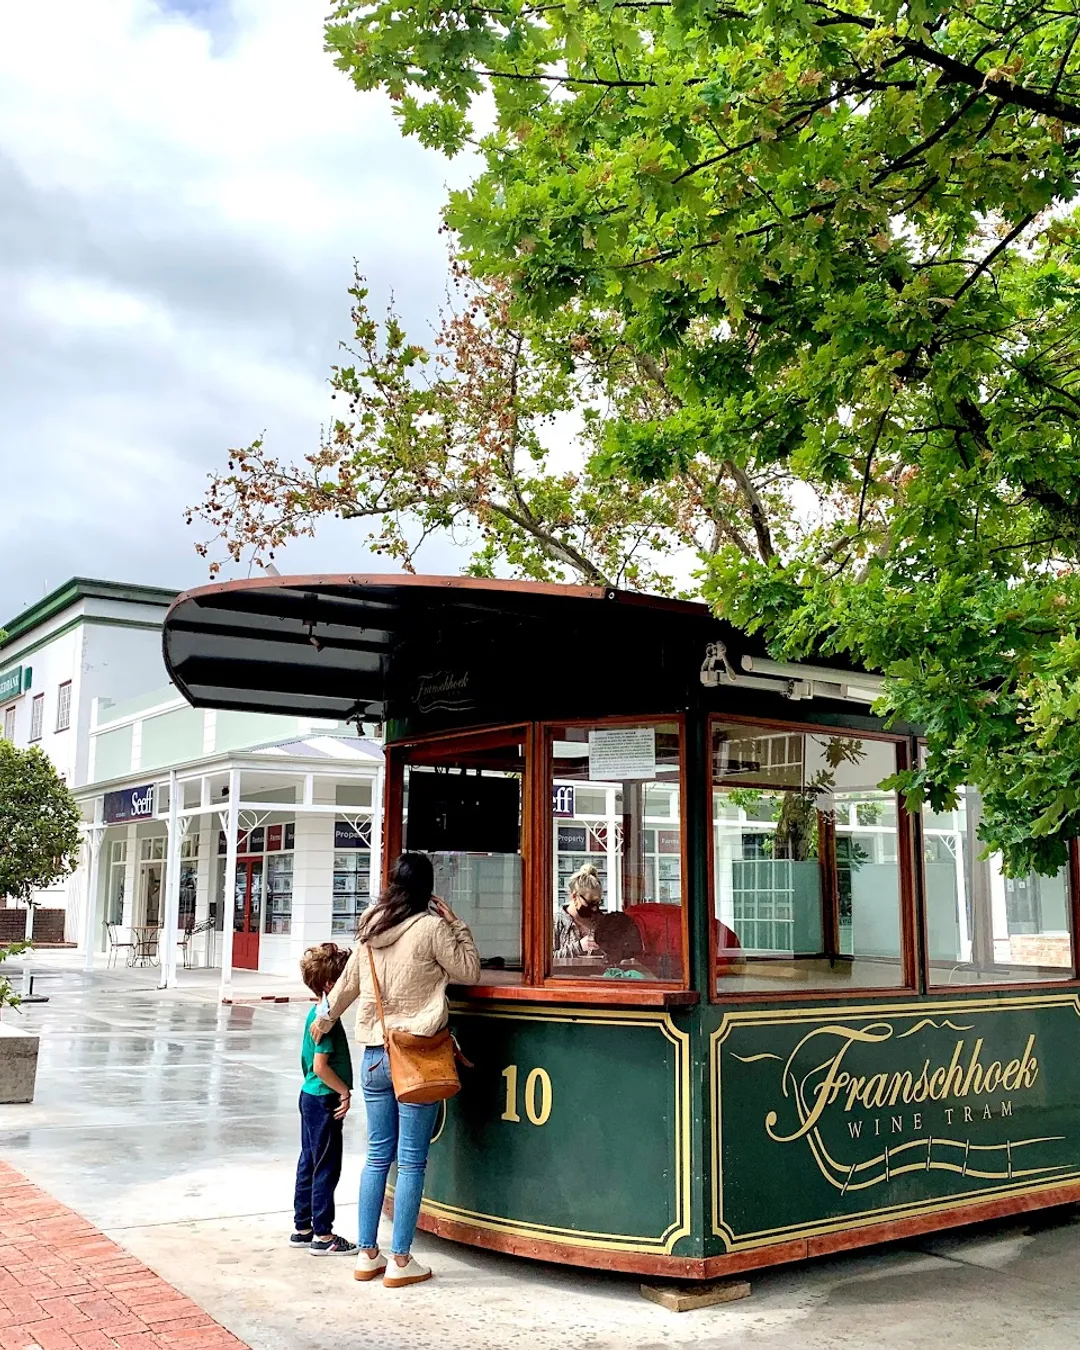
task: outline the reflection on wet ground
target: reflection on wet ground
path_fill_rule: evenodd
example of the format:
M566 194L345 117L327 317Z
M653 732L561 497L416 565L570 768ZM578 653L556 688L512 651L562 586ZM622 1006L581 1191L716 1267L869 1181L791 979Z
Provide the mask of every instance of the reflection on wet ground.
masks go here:
M41 1034L37 1093L32 1106L0 1106L0 1148L4 1157L62 1200L102 1226L169 1219L151 1199L155 1187L175 1191L177 1177L219 1170L227 1159L232 1173L251 1167L255 1177L277 1168L286 1179L295 1157L299 1042L306 1004L220 1005L209 987L163 992L154 987L157 972L94 972L46 968L37 975L35 990L50 999L4 1018ZM217 1188L222 1207L211 1203L209 1212L232 1213L240 1190L251 1209L289 1209L288 1186L257 1190L237 1174L234 1184ZM205 1217L188 1205L180 1205L185 1217Z

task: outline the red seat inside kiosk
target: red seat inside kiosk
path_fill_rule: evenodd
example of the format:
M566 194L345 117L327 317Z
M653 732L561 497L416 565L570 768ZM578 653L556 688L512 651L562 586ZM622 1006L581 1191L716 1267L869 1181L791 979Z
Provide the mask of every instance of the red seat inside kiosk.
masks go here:
M680 907L661 903L643 903L626 907L625 913L632 919L642 939L645 964L661 967L671 964L676 966L681 959L682 943L682 911ZM729 964L736 958L731 954L740 951L739 940L734 932L718 919L713 918L714 947L718 964Z

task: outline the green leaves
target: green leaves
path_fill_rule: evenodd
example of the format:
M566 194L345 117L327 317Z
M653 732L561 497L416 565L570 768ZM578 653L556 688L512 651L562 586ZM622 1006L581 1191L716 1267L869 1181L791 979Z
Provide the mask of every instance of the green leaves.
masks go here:
M9 741L0 738L0 895L27 901L34 891L50 887L76 869L81 845L80 816L73 796L57 773L51 761L38 749L19 750Z
M505 315L565 404L586 407L569 489L553 474L529 485L548 522L572 520L580 542L587 509L660 548L691 548L710 603L793 657L844 652L888 674L888 708L927 730L927 762L904 778L905 791L940 803L966 780L983 791L983 835L1016 867L1056 865L1066 838L1080 834L1075 572L1080 562L1080 219L1073 210L1080 159L1080 44L1073 9L1043 0L1017 8L994 0L865 0L841 9L811 0L769 0L755 8L714 0L635 5L585 0L424 0L413 6L345 0L326 31L329 48L360 89L384 88L401 113L403 131L450 155L460 148L471 120L485 127L482 171L446 210L473 276L504 289ZM553 556L488 512L476 566L542 574ZM411 414L371 479L392 482L426 435ZM664 569L658 558L618 576L656 585ZM608 515L619 500L642 504L635 518ZM562 564L588 577L595 555Z

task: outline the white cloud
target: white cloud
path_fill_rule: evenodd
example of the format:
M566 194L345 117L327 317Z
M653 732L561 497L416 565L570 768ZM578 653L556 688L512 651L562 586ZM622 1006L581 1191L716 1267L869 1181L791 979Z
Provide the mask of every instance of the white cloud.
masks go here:
M348 324L348 285L355 256L371 280L377 306L393 290L408 325L425 333L442 295L446 253L436 230L447 182L464 180L467 163L448 164L400 137L383 97L357 94L322 50L322 0L53 0L46 42L35 6L0 6L0 459L5 528L0 533L0 620L74 573L186 586L206 579L182 516L230 444L244 443L264 430L277 454L301 453L314 444L328 410L325 377ZM361 533L347 525L286 550L279 567L335 571L365 565ZM455 554L448 546L434 552L429 565L454 566Z

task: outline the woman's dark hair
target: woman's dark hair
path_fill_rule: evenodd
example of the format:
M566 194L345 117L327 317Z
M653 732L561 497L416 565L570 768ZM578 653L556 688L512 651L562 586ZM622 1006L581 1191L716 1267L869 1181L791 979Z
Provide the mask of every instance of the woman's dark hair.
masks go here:
M411 916L425 912L431 899L434 886L433 866L429 858L422 853L402 853L389 868L388 884L376 903L361 918L357 933L358 940L365 943L397 926Z

